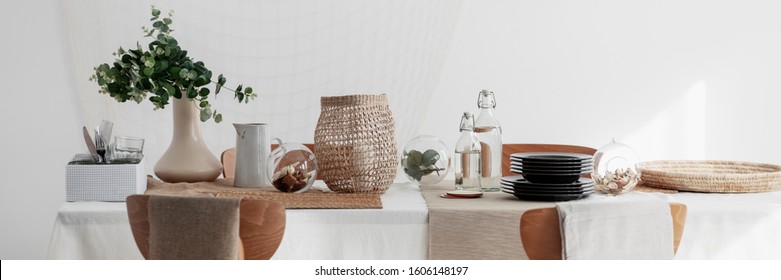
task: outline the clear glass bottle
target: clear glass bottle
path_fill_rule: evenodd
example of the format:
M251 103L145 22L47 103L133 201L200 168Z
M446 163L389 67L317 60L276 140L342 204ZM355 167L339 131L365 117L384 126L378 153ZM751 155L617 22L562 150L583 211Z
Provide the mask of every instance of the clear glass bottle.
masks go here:
M481 145L474 133L474 115L468 112L464 112L460 124L461 135L457 142L455 150L454 170L455 176L455 190L461 190L481 191L480 181L481 171Z
M494 93L484 88L479 94L478 101L479 114L475 122L474 132L481 145L481 150L482 160L481 164L482 168L481 173L481 188L483 192L488 192L499 191L501 187L500 181L502 176L502 143L501 134L502 136L501 126L494 116L493 111L496 105Z

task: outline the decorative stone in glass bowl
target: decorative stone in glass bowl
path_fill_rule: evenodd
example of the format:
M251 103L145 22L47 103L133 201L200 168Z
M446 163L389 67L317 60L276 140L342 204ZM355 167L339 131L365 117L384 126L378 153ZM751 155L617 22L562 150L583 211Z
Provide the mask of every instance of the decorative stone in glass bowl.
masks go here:
M449 150L443 141L433 136L427 135L420 135L409 141L404 148L401 158L401 165L406 176L413 183L420 186L432 185L442 181L449 172L450 164L450 154Z
M618 143L614 140L610 143L605 145L598 149L594 156L594 166L592 174L592 178L595 183L595 189L610 195L616 195L630 191L640 182L640 173L637 167L639 160L635 151L630 147L624 144Z
M282 192L300 193L308 190L316 180L318 169L318 163L314 153L305 146L298 143L281 143L277 148L272 151L268 157L266 166L269 178L273 186L278 190Z

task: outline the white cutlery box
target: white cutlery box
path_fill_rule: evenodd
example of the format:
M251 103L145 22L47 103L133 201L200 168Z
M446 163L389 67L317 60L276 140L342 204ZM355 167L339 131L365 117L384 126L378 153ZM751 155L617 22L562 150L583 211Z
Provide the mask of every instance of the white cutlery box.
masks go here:
M124 202L127 196L135 194L143 194L146 190L147 177L144 158L137 164L70 164L66 166L66 196L68 202L85 201Z

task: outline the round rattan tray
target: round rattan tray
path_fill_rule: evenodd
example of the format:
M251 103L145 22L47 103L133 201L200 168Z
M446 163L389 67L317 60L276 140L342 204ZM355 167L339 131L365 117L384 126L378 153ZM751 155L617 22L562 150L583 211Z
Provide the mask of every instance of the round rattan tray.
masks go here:
M728 193L769 192L781 190L781 166L770 164L728 161L704 161L680 160L678 161L657 161L643 162L638 165L641 173L641 179L644 185L658 188L671 189L682 191Z

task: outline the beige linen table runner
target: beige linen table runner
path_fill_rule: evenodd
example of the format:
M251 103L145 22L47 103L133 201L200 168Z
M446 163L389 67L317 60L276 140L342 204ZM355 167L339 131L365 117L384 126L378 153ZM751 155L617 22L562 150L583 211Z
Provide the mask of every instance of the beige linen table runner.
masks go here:
M449 198L443 198L439 196L454 188L453 181L445 181L435 186L422 186L421 190L429 208L429 259L528 259L523 249L520 236L520 218L525 211L539 208L556 207L553 202L543 202L521 201L512 195L500 192L484 193L483 197L467 199Z

